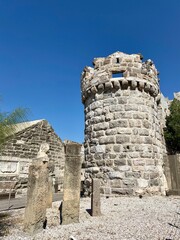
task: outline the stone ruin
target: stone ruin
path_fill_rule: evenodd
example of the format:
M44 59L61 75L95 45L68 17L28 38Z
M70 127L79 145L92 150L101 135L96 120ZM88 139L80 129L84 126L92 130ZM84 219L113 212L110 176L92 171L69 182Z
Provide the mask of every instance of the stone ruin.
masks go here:
M46 212L47 206L48 208L50 204L49 201L49 195L51 195L51 192L47 191L49 190L49 172L48 165L49 159L47 154L46 153L49 149L49 144L45 143L41 144L40 149L37 155L37 158L33 160L32 164L29 167L28 185L27 198L27 205L25 209L24 226L24 230L29 233L32 234L37 233L37 232L42 230L44 222L46 221Z
M121 52L116 52L104 58L95 58L93 62L94 67L85 67L82 73L81 81L82 101L84 105L85 119L85 141L84 145L85 155L85 160L83 166L85 170L85 178L84 183L85 191L85 195L89 194L91 190L90 187L92 178L99 178L101 182L101 193L108 195L115 194L113 195L128 194L132 195L141 194L164 194L167 186L163 168L163 156L166 152L162 126L163 118L161 122L162 113L161 96L159 84L158 72L152 60L142 61L143 58L141 54L133 54L129 55Z
M71 142L67 142L65 146L65 153L66 155L64 175L63 198L62 205L62 213L61 211L62 217L62 224L78 223L79 221L80 196L81 175L81 167L82 163L81 152L81 145L76 143Z
M47 154L49 150L49 144L44 142L41 146L36 158L32 162L29 168L28 184L27 199L27 204L25 209L24 224L24 231L25 231L31 234L35 234L45 228L47 223L46 210L47 208L52 207L52 178L49 163L49 158ZM64 183L63 200L59 208L60 214L60 224L66 224L75 223L79 222L80 195L81 175L82 156L81 155L81 144L76 143L67 141L64 147L66 160L65 161Z

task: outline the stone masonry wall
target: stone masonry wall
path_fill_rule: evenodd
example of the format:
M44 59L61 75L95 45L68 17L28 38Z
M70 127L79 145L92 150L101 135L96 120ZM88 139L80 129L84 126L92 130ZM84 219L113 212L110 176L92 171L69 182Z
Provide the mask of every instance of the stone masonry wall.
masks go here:
M29 166L32 161L32 159L36 158L38 152L40 147L41 143L48 143L50 148L47 154L49 158L50 166L50 170L55 177L55 183L57 182L62 190L62 186L64 167L64 163L65 159L64 154L64 146L60 138L57 136L52 128L46 120L43 120L21 131L16 133L13 138L10 138L6 143L1 153L0 160L1 167L0 174L0 181L5 182L8 186L12 181L16 182L16 188L18 189L17 193L21 193L26 192L28 174L28 170Z
M90 67L86 67L82 73L81 85L82 95L82 100L84 104L85 118L85 160L84 164L85 172L85 194L89 194L91 178L95 177L101 179L101 192L105 194L143 194L147 193L152 194L165 194L166 182L162 166L163 164L163 158L164 146L163 137L160 125L158 107L160 100L159 84L158 73L153 63L150 59L143 63L141 54L128 55L121 52L117 52L105 58L97 58L93 60L94 68Z

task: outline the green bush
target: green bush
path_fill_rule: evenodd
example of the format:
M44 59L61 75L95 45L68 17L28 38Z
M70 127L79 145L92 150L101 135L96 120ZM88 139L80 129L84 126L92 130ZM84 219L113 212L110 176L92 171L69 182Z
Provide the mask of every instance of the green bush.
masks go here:
M171 104L170 109L170 115L166 117L166 129L165 127L164 132L167 148L169 153L173 154L178 153L180 152L180 101L176 99L174 99Z
M27 113L27 110L25 109L18 108L11 113L0 113L0 149L2 145L6 140L7 138L14 134L16 127L15 123L16 124L25 121Z

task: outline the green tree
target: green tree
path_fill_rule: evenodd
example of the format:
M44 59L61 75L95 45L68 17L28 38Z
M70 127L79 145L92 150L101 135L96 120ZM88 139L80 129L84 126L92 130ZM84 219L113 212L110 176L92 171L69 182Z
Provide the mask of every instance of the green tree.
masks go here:
M169 153L173 154L178 153L180 152L180 101L176 99L174 99L171 104L170 107L170 115L166 117L166 128L164 129L164 133L167 146Z
M16 124L22 122L26 120L27 113L27 109L17 108L11 113L0 113L0 147L1 149L2 145L6 140L6 139L14 134L16 129Z

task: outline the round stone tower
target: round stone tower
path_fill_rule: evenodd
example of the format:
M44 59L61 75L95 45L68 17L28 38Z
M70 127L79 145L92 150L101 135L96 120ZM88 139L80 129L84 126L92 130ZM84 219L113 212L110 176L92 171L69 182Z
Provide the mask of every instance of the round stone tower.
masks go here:
M136 54L129 55L121 52L117 52L105 58L95 58L93 62L94 68L90 67L85 67L82 73L81 83L82 101L84 105L85 117L85 141L84 145L85 151L85 160L84 164L85 172L85 194L88 194L90 190L90 183L92 176L101 179L101 192L105 194L132 194L130 195L150 193L151 194L165 194L165 179L162 166L163 164L163 144L160 123L158 116L158 105L160 98L158 73L153 63L150 59L142 63L142 54Z

